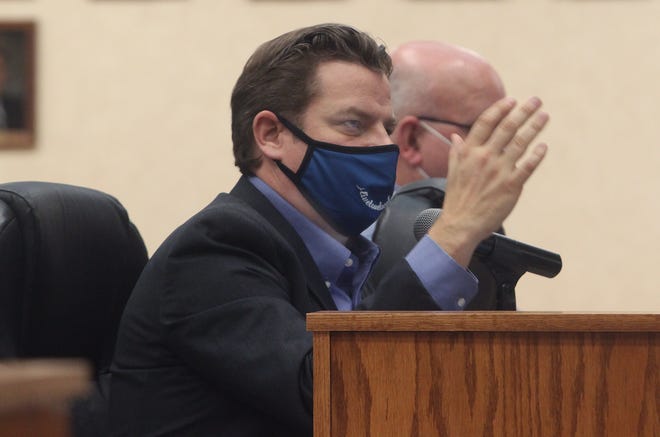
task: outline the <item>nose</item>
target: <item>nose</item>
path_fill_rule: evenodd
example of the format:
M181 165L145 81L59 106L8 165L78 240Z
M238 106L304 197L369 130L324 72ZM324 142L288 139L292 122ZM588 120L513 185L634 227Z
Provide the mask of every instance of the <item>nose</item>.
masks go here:
M382 124L378 126L377 130L373 134L371 139L370 137L370 144L375 145L381 145L392 144L392 140L387 128Z

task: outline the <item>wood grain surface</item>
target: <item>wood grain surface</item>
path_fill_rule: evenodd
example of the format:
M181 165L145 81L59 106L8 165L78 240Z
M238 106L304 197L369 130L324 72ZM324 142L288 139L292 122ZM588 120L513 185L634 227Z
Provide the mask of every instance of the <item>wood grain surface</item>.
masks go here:
M28 360L8 360L0 361L0 437L70 437L70 427L69 402L74 398L85 395L91 387L90 376L90 365L83 361L70 359L32 359Z
M659 355L658 320L655 315L573 314L538 314L532 318L515 313L475 319L466 314L452 322L427 320L438 316L419 314L409 317L389 314L362 315L335 324L339 329L313 333L324 336L314 344L325 344L322 357L315 356L315 436L322 436L630 436L660 436L658 368ZM318 320L308 316L308 327L318 328L331 321L323 313ZM426 320L419 331L411 321L416 317ZM505 331L503 325L508 317L510 329ZM325 372L319 387L316 377ZM490 323L495 325L493 330L486 329Z

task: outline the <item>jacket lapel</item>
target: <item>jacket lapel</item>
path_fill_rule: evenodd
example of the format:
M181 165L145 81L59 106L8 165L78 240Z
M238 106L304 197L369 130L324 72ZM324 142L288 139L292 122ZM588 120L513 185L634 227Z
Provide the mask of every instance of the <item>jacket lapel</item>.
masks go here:
M336 310L337 308L312 257L303 241L295 230L290 224L258 189L249 181L247 177L242 176L232 190L231 195L235 196L244 201L266 219L283 237L294 249L296 252L305 272L308 288L322 309L327 310Z

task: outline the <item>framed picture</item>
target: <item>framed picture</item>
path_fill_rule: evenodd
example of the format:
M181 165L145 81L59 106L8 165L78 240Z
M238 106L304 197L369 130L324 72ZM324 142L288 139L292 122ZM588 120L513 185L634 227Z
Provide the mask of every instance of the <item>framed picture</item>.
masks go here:
M35 22L13 21L0 21L0 149L33 148L36 133L35 100L35 31Z

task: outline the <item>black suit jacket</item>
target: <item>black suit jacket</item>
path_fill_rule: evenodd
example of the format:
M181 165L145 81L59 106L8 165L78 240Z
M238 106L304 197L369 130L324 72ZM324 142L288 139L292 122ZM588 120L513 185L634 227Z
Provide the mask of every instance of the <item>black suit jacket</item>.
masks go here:
M110 400L111 424L116 435L147 436L153 435L234 436L312 436L312 338L305 325L305 314L312 311L337 309L312 258L298 234L263 195L245 178L241 178L230 194L221 194L208 206L176 230L163 244L148 263L130 298L121 321L115 353ZM360 309L439 309L403 259L369 294Z

